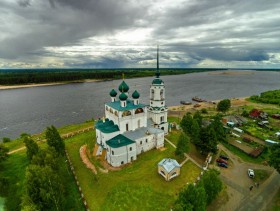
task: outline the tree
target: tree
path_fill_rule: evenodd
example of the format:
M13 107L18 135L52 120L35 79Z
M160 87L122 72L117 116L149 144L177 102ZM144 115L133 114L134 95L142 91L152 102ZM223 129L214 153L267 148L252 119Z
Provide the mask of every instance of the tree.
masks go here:
M180 125L184 132L189 135L191 134L191 127L193 123L193 119L190 113L188 111L188 113L184 115L180 123Z
M202 123L202 119L203 119L200 112L198 111L196 111L193 117L194 120L197 120L198 125L201 127Z
M248 111L244 110L243 111L241 115L244 117L249 117L249 115Z
M280 172L280 145L278 144L271 147L271 155L269 157L269 165L275 168L278 172L279 174Z
M229 99L223 99L225 100L221 100L217 105L217 110L223 112L224 112L228 111L231 106L231 103Z
M49 166L28 165L26 172L26 191L23 202L22 207L25 208L31 205L35 205L39 210L62 210L62 204L64 200L63 195L64 191L61 179L60 179L58 174Z
M222 189L222 183L219 177L218 178L219 173L218 171L214 169L210 169L210 170L205 172L205 173L202 177L200 182L202 182L204 188L207 196L207 200L206 200L208 205L215 199L218 194Z
M46 134L47 144L52 147L54 147L57 152L62 155L64 155L65 151L65 145L60 135L57 130L54 126L50 126L52 127L47 127Z
M24 142L27 150L26 152L28 160L30 161L32 160L33 156L37 154L39 150L39 148L36 142L29 136L24 136L23 139L24 137Z
M198 119L193 119L193 123L191 127L191 139L192 143L196 144L194 145L199 145L201 141L200 132L201 129L197 120Z
M189 148L189 137L183 132L182 132L179 137L176 150L175 151L175 155L182 157L184 157L184 153L188 152Z
M203 186L201 185L194 186L193 184L190 184L184 188L179 194L178 198L175 203L174 209L179 211L180 210L187 210L202 211L206 210L206 194Z
M2 139L3 143L6 143L11 141L11 139L7 137L3 137Z
M216 153L217 149L217 142L216 133L214 129L210 126L206 127L208 128L202 128L201 131L201 141L198 145L198 147L202 152L202 154L208 154L210 152Z
M225 142L227 137L226 136L226 135L223 125L221 121L221 116L217 114L214 118L214 120L211 124L211 128L212 126L213 128L214 129L216 133L217 141L221 142Z
M0 163L5 160L6 160L7 156L8 158L8 153L9 149L8 148L3 145L5 144L0 143Z

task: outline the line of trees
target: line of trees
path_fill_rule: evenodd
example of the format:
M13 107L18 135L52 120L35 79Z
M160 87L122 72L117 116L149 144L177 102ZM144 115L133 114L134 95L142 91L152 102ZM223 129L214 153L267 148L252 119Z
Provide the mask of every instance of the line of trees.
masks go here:
M26 168L25 181L25 190L22 197L22 201L21 206L22 210L30 211L41 210L64 210L65 204L65 193L66 185L64 181L63 171L62 166L65 165L65 147L64 143L57 130L54 126L52 126L47 128L46 132L46 136L48 147L44 149L39 148L38 144L27 134L23 134L23 137L26 148L26 155L30 165Z
M202 154L206 154L210 152L216 153L217 151L217 147L218 141L226 141L226 135L221 121L221 117L218 115L215 116L211 123L207 126L203 126L202 123L202 117L199 111L197 111L193 116L189 113L185 114L181 121L180 125L183 131L189 136L191 141L202 153Z
M250 97L251 100L262 103L272 104L276 104L280 105L280 90L271 90L273 91L269 91L261 93L260 96L255 95Z
M190 184L186 186L181 190L177 199L174 206L174 210L177 211L202 211L206 210L206 206L210 204L217 196L222 189L222 183L219 177L218 178L219 173L218 171L214 169L210 169L210 170L205 172L205 173L201 178L201 179L196 186L194 184Z
M24 70L0 70L0 85L13 85L20 84L39 83L61 82L70 81L75 81L89 79L121 79L124 72L126 78L138 77L153 76L155 72L155 69L66 69L62 70L54 69L28 69ZM214 71L214 69L178 69L175 68L171 69L161 69L161 75L169 75L182 74L195 72L210 71L208 70Z

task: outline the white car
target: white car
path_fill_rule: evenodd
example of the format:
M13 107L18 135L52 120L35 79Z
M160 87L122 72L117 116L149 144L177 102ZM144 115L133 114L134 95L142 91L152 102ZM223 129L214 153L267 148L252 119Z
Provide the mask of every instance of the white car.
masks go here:
M248 175L250 178L254 178L255 174L254 176L254 170L250 169L248 169Z

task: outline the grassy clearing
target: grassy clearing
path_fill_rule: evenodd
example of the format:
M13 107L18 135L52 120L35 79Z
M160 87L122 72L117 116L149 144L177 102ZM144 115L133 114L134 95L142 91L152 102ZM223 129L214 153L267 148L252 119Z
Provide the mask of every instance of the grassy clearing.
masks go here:
M271 172L271 171L264 170L258 169L254 169L255 175L254 179L252 180L255 182L260 184L262 183L270 176Z
M152 209L163 210L170 210L170 208L174 202L176 195L185 184L189 182L194 182L196 177L200 173L200 169L190 162L188 162L182 167L180 176L169 182L166 182L157 172L157 165L160 160L167 157L174 158L174 149L170 145L166 144L166 149L162 151L154 149L139 156L137 160L132 164L125 167L119 171L110 172L107 174L99 173L96 178L89 169L86 169L79 156L79 149L81 145L94 141L94 130L86 133L78 135L69 139L66 143L66 147L75 169L78 178L88 203L91 210L107 210L111 209L111 202L114 202L117 207L117 210L124 210L130 205L130 210L148 210ZM143 201L150 199L156 199L156 201L150 204ZM118 200L122 200L123 204Z
M11 154L5 162L1 165L0 178L4 178L6 182L5 184L1 184L0 195L6 198L5 203L7 210L20 210L21 197L24 190L25 170L28 164L26 156L26 149L18 152ZM70 170L64 161L60 166L62 170L61 172L63 175L65 187L66 197L67 204L66 202L64 209L67 210L84 210L84 207L80 198L79 192L76 185L74 178ZM43 149L47 147L46 142L39 146Z
M71 125L67 125L60 128L58 128L58 132L62 135L65 134L86 128L93 126L93 120L92 120L79 124ZM9 151L15 150L24 146L25 146L22 139L20 138L18 138L14 140L5 144L6 147L8 147ZM45 131L44 131L41 133L32 135L33 140L38 141L38 143L42 143L39 141L45 139Z
M169 117L168 118L168 122L171 123L176 122L174 123L180 124L181 118L172 116L171 116Z
M178 140L181 133L181 131L173 129L169 134L165 136L166 138L174 144L177 145Z
M277 193L274 197L270 205L270 207L269 211L279 211L280 209L280 188Z
M250 156L233 146L229 144L225 143L223 143L224 146L233 153L239 157L244 161L249 162L260 164L261 164L267 160L268 160L268 157L270 153L268 149L264 149L263 153L257 158L254 158Z

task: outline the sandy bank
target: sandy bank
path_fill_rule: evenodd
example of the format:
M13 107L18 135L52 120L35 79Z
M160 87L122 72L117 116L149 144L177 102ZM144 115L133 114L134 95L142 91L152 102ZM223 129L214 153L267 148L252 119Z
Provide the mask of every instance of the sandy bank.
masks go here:
M169 111L169 113L172 117L172 113L185 112L189 111L200 110L203 108L215 108L220 100L216 100L214 101L208 102L194 103L191 105L182 105L172 106L168 107ZM250 98L248 97L243 97L239 98L234 98L230 99L231 101L231 105L232 107L241 106L245 105L249 103L250 102L246 101L246 98ZM200 106L195 108L194 106L195 104L199 104ZM211 103L214 102L215 104Z
M246 70L242 71L241 70L239 71L229 71L217 72L213 72L207 73L210 75L251 75L255 74L254 72L250 70Z
M87 80L78 81L62 82L47 83L33 84L17 85L10 85L8 86L0 85L0 90L14 89L25 88L37 87L44 86L48 86L59 85L66 84L77 83L81 83L96 82L101 80L91 79L85 79Z

